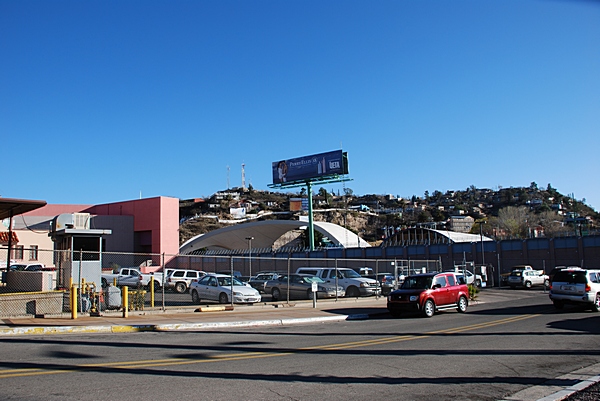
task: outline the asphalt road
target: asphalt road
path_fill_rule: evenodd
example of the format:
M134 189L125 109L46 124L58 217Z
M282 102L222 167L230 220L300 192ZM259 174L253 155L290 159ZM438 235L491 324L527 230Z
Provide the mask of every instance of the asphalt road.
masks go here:
M534 386L548 387L566 385L556 378L580 368L600 363L600 314L569 308L556 312L542 291L508 291L496 302L471 306L465 315L452 311L439 313L431 319L416 317L393 319L387 316L372 320L292 326L193 332L156 332L127 334L1 338L0 384L4 400L105 400L116 399L139 400L158 399L237 400L347 400L362 399L429 400L435 399L486 400L507 399Z

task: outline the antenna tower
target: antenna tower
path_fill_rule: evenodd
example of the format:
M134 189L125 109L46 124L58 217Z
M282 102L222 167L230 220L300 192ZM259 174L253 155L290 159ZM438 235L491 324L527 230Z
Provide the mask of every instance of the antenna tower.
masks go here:
M246 190L245 175L245 165L243 162L241 166L242 167L241 171L242 177L242 189L245 190Z

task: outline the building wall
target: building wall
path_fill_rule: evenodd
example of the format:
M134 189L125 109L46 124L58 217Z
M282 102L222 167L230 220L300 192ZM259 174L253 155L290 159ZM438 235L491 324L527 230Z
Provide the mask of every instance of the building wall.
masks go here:
M107 251L116 252L146 253L176 255L179 250L179 199L169 197L156 197L151 198L98 205L47 205L43 207L13 218L13 228L19 240L15 245L22 246L27 249L35 245L40 249L49 250L54 249L54 244L48 235L50 222L56 216L63 213L92 213L92 228L112 229L113 234L106 237ZM0 260L6 260L7 254L0 254ZM25 252L24 259L19 261L27 262L27 252ZM8 231L7 227L1 226L0 231ZM39 262L51 265L52 261L43 261ZM3 242L0 246L7 247Z
M170 197L157 197L151 198L106 204L93 206L85 211L97 215L129 215L134 216L134 232L135 252L176 255L179 249L179 199Z

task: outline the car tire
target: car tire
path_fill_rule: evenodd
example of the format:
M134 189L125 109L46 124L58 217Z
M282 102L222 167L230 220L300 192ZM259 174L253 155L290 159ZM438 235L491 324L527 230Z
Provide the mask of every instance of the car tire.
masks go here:
M399 318L401 315L401 313L397 311L395 311L389 310L390 315L394 318Z
M475 281L475 286L479 288L480 288L482 284L481 282L482 281L478 279L476 280Z
M104 277L103 279L102 277L101 282L102 287L107 287L108 285L108 283L106 279Z
M187 286L185 282L177 282L175 286L175 291L180 294L182 294L186 292L187 290Z
M281 293L279 289L277 288L273 288L271 293L273 302L274 301L278 301L280 299L281 295Z
M192 297L192 302L195 304L200 304L201 302L201 298L199 296L198 292L195 290L193 290L191 295Z
M525 283L525 287L528 289L531 289L532 287L532 283L530 281L526 281Z
M600 293L597 293L595 297L594 303L593 304L591 308L592 311L594 312L598 312L600 309Z
M346 293L346 297L351 298L356 298L360 297L360 292L358 288L354 286L351 286L347 288Z
M435 306L434 302L430 299L426 301L423 307L423 314L424 316L429 318L433 316L434 316L435 310Z
M313 299L315 295L315 293L311 290L313 289L308 289L307 291L307 295L309 300L313 300Z
M544 284L544 285L546 288L550 287L550 283L549 279L545 279Z
M464 296L460 296L457 304L457 308L458 312L463 313L465 313L467 309L468 303L468 301L466 297Z
M224 304L228 303L228 297L226 293L222 292L219 296L219 302L220 304Z
M554 307L557 309L563 309L564 305L565 304L561 301L555 300L557 301L553 301Z

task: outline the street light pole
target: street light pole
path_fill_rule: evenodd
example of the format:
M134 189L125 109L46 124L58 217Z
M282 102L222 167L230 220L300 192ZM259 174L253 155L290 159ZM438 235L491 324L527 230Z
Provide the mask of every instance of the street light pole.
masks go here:
M480 223L480 239L481 243L482 261L482 265L485 266L485 260L484 247L482 231L482 227L485 222L483 221L481 222Z
M252 246L251 248L251 243L254 238L250 236L245 238L248 242L249 263L249 276L252 277L252 265L251 252Z

